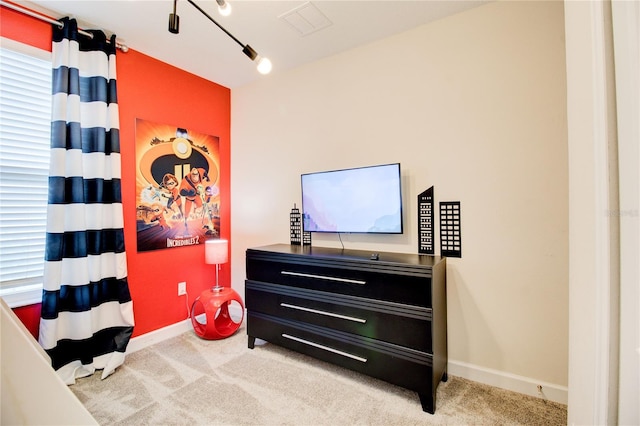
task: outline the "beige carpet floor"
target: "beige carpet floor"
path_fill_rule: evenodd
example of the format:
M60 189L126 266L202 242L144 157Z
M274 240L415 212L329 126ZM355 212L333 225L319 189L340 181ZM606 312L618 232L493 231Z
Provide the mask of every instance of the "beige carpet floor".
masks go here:
M416 393L267 343L258 345L252 350L247 348L246 332L243 325L231 338L217 341L202 340L191 331L128 355L126 361L111 377L101 381L99 372L90 377L78 380L71 389L101 425L431 425L566 425L567 411L564 405L495 388L449 375L449 380L438 387L435 415L423 412Z

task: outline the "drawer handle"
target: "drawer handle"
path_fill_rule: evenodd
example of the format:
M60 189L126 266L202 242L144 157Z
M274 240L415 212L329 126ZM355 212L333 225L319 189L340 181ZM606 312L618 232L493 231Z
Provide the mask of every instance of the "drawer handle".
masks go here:
M285 338L299 342L305 344L337 354L346 357L365 363L367 362L367 359L348 353L341 351L322 345L293 336L284 333L280 335Z
M348 320L361 323L366 323L366 319L357 318L334 313L300 306L288 304L289 303L280 303L280 306L293 309L314 313L327 316Z
M319 275L310 274L293 272L287 271L281 271L281 274L285 275L289 275L302 277L313 278L328 280L341 282L352 283L362 285L366 284L366 281L349 279L343 278L331 277Z

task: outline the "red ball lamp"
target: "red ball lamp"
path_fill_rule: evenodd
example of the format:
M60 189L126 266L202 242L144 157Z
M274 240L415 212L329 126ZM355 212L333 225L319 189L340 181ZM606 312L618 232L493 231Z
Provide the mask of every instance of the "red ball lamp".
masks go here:
M196 334L203 339L214 340L229 337L239 329L244 317L244 306L240 295L230 287L224 287L220 285L219 280L220 265L228 262L228 241L224 239L210 239L205 241L205 264L216 264L216 279L215 286L202 292L194 302L191 309L191 320ZM240 307L237 313L235 307ZM234 307L230 311L230 306Z

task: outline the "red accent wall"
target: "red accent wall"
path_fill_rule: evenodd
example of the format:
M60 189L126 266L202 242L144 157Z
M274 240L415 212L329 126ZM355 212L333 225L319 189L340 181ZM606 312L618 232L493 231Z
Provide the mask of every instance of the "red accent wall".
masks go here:
M120 127L125 238L128 266L128 277L136 321L134 336L150 332L188 318L188 309L195 298L215 281L215 266L204 264L204 246L192 246L138 253L136 245L135 176L136 161L135 152L135 118L141 118L219 137L221 169L221 238L230 238L230 89L211 82L133 50L134 46L127 53L117 52L118 99L120 114ZM51 51L51 28L49 24L4 8L0 8L0 35ZM32 333L37 336L40 308L36 306L20 308L14 310ZM231 263L221 265L220 282L226 286L230 285ZM177 295L177 282L186 281L188 297Z
M36 18L30 17L23 14L4 7L0 7L0 36L18 41L44 50L51 51L51 47L52 29L51 25Z
M117 55L118 89L121 137L123 204L125 215L125 242L128 254L129 282L133 301L136 324L134 336L166 326L188 318L186 296L177 296L177 283L186 280L189 304L206 288L213 285L215 278L214 266L204 264L204 247L200 245L137 253L136 243L135 178L135 118L141 118L220 137L221 178L221 237L229 239L230 232L230 90L130 49L128 53ZM228 286L230 282L230 263L223 265L220 274L221 283Z
M39 328L41 309L41 304L37 304L33 305L29 305L15 308L13 310L16 315L22 322L35 339L38 339L39 332Z

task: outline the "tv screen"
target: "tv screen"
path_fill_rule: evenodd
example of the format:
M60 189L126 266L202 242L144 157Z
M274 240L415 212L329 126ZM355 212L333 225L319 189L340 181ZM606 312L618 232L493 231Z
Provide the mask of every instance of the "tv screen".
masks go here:
M301 175L302 191L302 212L303 230L310 232L402 234L403 230L400 163L303 174Z

